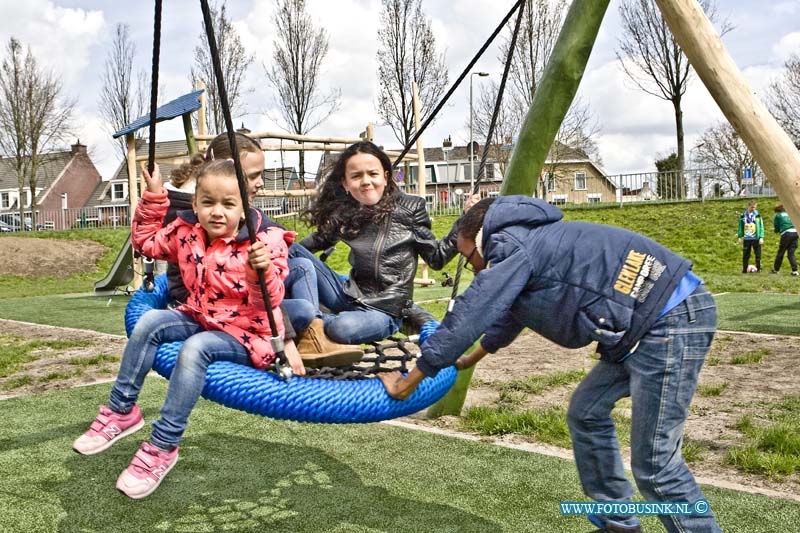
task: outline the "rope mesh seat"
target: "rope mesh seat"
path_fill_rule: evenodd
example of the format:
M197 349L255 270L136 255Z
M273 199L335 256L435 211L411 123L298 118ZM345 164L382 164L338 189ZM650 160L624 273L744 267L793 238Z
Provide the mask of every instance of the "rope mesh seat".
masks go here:
M202 396L231 408L276 419L323 423L368 423L408 415L425 408L439 400L454 384L457 372L454 366L444 369L434 378L426 378L406 401L393 400L386 394L383 384L377 379L353 379L353 369L346 370L335 380L316 377L295 377L287 382L271 372L229 362L213 362L208 370ZM147 292L141 289L134 294L126 308L125 319L126 332L130 335L138 320L148 310L166 308L167 288L166 275L156 277L153 292ZM153 367L162 376L169 379L183 342L162 344L157 351ZM365 358L367 373L372 374L387 370L380 366L383 362L407 357L385 355L385 347L377 347L374 358ZM430 322L424 326L421 336L423 340L436 328L436 322ZM410 353L404 345L400 352Z

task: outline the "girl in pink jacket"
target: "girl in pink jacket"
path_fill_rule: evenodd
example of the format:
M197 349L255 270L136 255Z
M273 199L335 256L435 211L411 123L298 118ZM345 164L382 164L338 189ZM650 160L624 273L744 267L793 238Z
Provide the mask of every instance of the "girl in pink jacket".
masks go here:
M257 229L256 242L250 245L246 228L241 230L244 213L232 160L217 160L206 163L198 175L192 211L182 211L173 222L161 228L169 204L157 166L152 177L145 172L147 189L136 211L132 227L132 240L135 249L146 256L177 263L190 296L187 302L174 310L150 310L137 323L125 348L118 377L112 389L108 406L103 406L87 432L74 441L73 447L79 454L90 455L104 451L121 438L141 429L145 424L136 401L146 376L152 367L156 351L161 343L184 341L172 374L160 419L154 422L150 440L142 444L128 467L118 478L116 487L131 498L143 498L153 492L177 461L179 445L191 411L202 391L208 366L215 361L229 361L264 369L276 358L268 339L271 334L256 270L263 268L271 307L281 336L284 332L279 307L284 295L284 280L288 273L288 248L296 235L275 225L253 209ZM290 361L294 366L303 364L298 361Z

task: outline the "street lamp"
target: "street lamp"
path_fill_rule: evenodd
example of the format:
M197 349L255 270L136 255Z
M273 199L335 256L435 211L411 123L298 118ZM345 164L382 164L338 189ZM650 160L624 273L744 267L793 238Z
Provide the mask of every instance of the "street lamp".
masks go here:
M442 150L445 162L446 180L447 184L446 189L448 195L447 202L447 206L448 208L452 201L449 197L450 183L448 155L453 148L451 136L446 137L448 138L443 139L442 146Z
M469 111L469 151L471 176L470 177L470 196L474 191L474 157L473 134L473 78L476 74L481 77L488 77L490 73L484 72L472 72L470 76Z

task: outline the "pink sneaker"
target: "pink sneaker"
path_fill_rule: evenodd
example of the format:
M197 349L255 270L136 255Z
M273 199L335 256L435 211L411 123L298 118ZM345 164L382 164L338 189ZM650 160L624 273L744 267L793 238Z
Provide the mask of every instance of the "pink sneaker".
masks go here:
M107 449L120 439L135 432L144 427L144 421L140 409L135 405L129 414L116 413L106 406L100 406L99 413L91 425L89 430L74 441L73 448L77 452L84 455L91 455L102 452Z
M169 452L164 452L144 441L134 456L129 466L122 472L117 481L116 488L131 498L136 499L144 498L156 490L163 479L176 463L178 458L178 446Z

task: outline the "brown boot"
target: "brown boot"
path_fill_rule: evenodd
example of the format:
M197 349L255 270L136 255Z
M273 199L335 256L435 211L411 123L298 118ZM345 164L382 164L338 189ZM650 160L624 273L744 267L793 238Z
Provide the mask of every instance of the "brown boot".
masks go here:
M360 361L364 354L363 350L359 346L339 344L332 341L325 335L322 319L314 319L305 331L299 334L296 340L297 348L305 366L310 368L343 366Z

